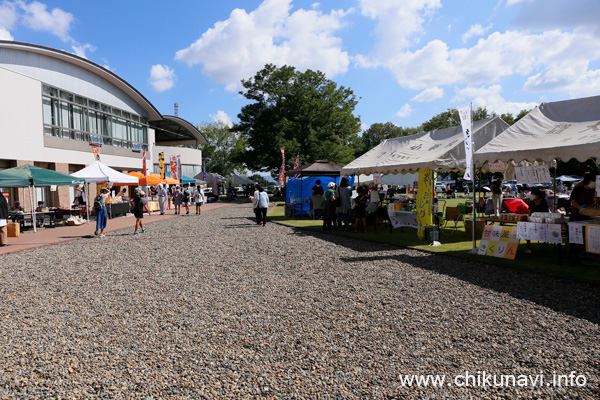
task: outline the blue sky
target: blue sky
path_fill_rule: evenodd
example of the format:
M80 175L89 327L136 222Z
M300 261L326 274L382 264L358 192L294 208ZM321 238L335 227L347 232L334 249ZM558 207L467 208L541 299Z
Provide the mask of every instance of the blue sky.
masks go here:
M358 0L317 2L294 0L223 0L219 1L177 0L162 2L133 0L119 1L0 1L0 39L33 43L72 52L108 68L139 90L162 114L173 115L173 103L179 103L179 116L195 124L217 120L233 122L246 100L238 94L241 79L249 78L266 63L293 65L302 71L308 68L325 72L330 79L353 90L360 99L356 109L365 130L370 124L390 121L399 126L414 127L443 111L471 102L499 113L509 112L515 115L522 109L530 109L541 102L600 95L600 0Z

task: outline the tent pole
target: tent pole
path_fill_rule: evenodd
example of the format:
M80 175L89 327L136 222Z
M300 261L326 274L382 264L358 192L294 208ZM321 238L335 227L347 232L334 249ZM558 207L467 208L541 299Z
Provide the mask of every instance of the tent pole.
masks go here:
M86 206L85 204L86 212L86 219L88 225L90 216L89 211L89 182L86 182Z
M35 202L34 201L35 190L35 186L33 185L29 187L30 193L30 201L32 209L32 221L34 232L35 233L37 232L36 225L36 211L34 207Z
M472 246L471 253L475 255L478 251L478 249L476 245L476 205L475 182L475 177L476 175L474 166L473 164L472 174L473 174L472 178L473 188L473 197L472 224Z

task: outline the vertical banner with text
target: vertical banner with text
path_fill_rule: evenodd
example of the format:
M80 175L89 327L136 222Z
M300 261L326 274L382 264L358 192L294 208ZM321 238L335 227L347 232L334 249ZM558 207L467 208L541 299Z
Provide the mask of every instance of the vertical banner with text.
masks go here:
M419 169L419 176L417 198L416 209L417 211L418 233L419 240L425 238L425 231L428 226L432 225L432 211L433 195L436 177L436 172L428 168L424 170Z
M174 155L170 157L171 171L171 178L175 179L179 179L177 177L177 159Z
M285 147L281 147L282 162L282 166L279 175L279 183L280 185L284 185L285 181L285 174L284 176L285 170Z
M146 151L143 151L143 159L142 172L144 176L147 176L147 164L146 155Z
M94 146L92 147L94 159L96 161L100 161L100 147L98 146Z
M165 178L164 152L160 152L159 155L159 170L161 178L162 179L164 180Z
M466 162L466 166L464 174L463 179L469 180L474 183L474 175L472 170L473 162L473 151L472 128L472 103L459 108L458 109L459 114L464 137L465 156Z

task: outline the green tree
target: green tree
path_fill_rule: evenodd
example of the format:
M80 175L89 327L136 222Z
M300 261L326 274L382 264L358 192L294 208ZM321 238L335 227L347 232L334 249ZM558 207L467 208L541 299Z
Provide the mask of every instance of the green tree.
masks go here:
M426 122L421 125L420 130L427 132L435 130L458 126L461 125L460 117L457 109L447 109L449 110L436 115ZM478 121L491 117L486 108L479 107L473 111L473 121Z
M343 165L354 159L354 148L360 129L360 119L353 114L357 101L353 91L327 79L322 72L309 70L301 73L290 66L277 67L268 63L263 69L257 72L255 76L247 80L242 80L242 84L246 91L239 93L252 102L242 108L238 117L240 122L234 126L233 130L242 134L247 141L248 148L240 160L244 162L249 169L259 171L269 171L272 177L277 177L281 165L280 147L285 147L288 170L293 165L296 155L300 156L301 163L311 162L320 159Z
M249 179L255 182L264 187L274 184L275 183L270 182L264 177L258 174L255 174L251 176L250 175Z
M386 122L384 123L373 123L368 129L364 131L356 147L356 157L360 156L375 147L386 139L409 135L417 132L417 130L412 128L402 128L390 122Z
M215 122L211 123L204 123L197 127L207 140L208 144L202 147L202 155L205 162L207 172L220 174L224 176L229 176L235 171L244 171L244 165L239 160L246 147L246 142L243 136L233 131L225 124L221 122Z

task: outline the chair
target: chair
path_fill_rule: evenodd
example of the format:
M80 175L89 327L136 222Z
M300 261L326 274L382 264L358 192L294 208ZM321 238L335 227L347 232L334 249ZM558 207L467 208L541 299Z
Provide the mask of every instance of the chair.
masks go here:
M449 230L451 231L450 234L456 233L458 226L459 222L463 221L463 214L459 207L446 207L444 215L444 221L445 219L444 225L442 228L445 232ZM449 223L452 223L452 226L448 226Z

